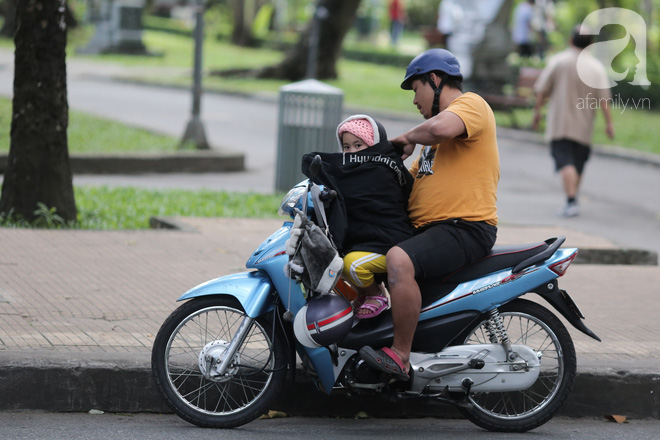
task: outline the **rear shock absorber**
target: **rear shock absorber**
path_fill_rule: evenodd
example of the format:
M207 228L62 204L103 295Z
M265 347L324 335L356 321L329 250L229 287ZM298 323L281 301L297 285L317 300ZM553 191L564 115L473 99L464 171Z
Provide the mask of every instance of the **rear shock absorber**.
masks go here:
M507 355L507 360L512 361L518 356L513 351L511 343L507 333L501 316L497 308L488 312L489 318L486 324L486 332L491 343L500 343L505 348Z

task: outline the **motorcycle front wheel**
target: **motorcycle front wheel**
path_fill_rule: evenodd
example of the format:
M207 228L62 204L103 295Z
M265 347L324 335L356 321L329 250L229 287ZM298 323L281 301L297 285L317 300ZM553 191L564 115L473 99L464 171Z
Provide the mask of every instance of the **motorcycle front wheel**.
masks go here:
M566 328L556 316L541 305L530 301L518 299L499 308L505 329L512 344L524 344L539 354L541 363L539 376L536 382L526 390L513 392L493 392L471 393L468 398L470 405L459 408L465 417L477 425L490 431L503 432L525 432L540 426L550 420L559 409L569 395L575 380L577 362L573 342ZM490 343L486 329L487 319L466 332L463 344L473 344Z
M155 339L152 352L152 371L157 387L173 411L184 420L201 427L230 428L242 425L255 419L268 410L268 406L283 385L287 363L287 350L284 336L280 327L262 317L256 319L252 322L244 340L233 355L226 374L213 376L207 373L214 367L208 364L208 358L223 359L224 354L246 315L234 298L208 297L188 301L175 310L162 325Z

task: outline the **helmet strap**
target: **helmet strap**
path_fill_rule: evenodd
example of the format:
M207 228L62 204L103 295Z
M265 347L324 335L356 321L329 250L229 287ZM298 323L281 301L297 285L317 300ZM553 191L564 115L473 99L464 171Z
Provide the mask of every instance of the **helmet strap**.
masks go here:
M439 102L441 93L444 86L445 78L444 76L440 76L441 80L439 86L436 86L434 82L428 73L426 76L430 85L434 91L434 98L432 106L432 117L437 115L440 111L439 106Z

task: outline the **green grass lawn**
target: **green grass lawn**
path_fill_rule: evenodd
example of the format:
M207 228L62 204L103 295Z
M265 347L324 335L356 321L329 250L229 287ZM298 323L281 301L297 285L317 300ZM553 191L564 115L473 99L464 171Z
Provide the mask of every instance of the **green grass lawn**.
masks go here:
M256 218L278 218L277 213L283 194L268 195L252 193L234 193L206 190L155 190L127 187L110 188L105 186L78 186L74 188L76 203L79 214L79 223L76 227L82 229L108 230L113 229L149 229L149 218L153 216L225 217Z
M173 137L157 134L144 129L134 128L123 124L92 116L73 110L69 110L68 144L70 153L126 153L173 152L177 150L179 140ZM0 154L9 152L10 139L11 99L0 97Z
M594 128L593 144L597 144L619 146L653 154L660 154L660 143L656 141L653 127L660 125L660 113L649 111L627 109L623 112L619 109L615 109L611 111L615 134L615 139L609 139L605 133L605 123L602 112L598 111ZM532 124L533 110L516 110L516 116L519 126L528 127ZM497 126L510 126L510 116L502 112L496 112ZM543 133L544 125L543 123L538 133Z
M126 230L149 229L149 218L155 216L176 217L277 218L279 205L284 195L280 193L266 195L254 193L236 193L206 190L157 190L131 187L75 186L74 191L78 216L77 223L65 225L55 210L42 206L35 222L29 224L19 219L0 216L0 226L9 227L67 227L89 230Z

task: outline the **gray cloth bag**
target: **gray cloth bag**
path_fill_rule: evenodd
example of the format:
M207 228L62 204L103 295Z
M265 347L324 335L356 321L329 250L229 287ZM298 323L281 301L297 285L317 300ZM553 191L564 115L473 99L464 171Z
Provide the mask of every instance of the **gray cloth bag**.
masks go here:
M307 219L305 214L301 211L296 209L296 217L291 232L291 236L286 244L286 251L289 256L289 261L285 266L285 272L289 278L300 280L307 290L319 294L327 294L334 288L341 274L343 267L343 260L339 255L333 243L327 236L324 231L311 221Z

